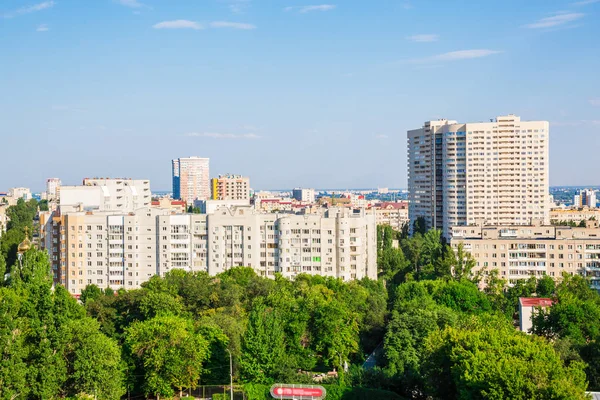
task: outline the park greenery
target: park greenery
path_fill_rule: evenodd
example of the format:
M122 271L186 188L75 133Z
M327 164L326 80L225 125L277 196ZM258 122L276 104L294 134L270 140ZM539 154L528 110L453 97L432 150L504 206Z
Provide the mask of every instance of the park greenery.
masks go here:
M234 381L244 387L248 399L268 399L268 387L275 382L315 384L313 374L336 370L339 376L324 380L330 399L585 399L585 390L600 389L600 297L583 277L564 275L558 284L548 277L520 281L510 287L495 270L474 274L475 261L460 247L453 249L442 241L439 230L425 231L417 220L413 235L386 227L377 228L379 280L364 279L348 282L319 276L299 275L293 281L278 275L273 279L260 277L250 268L235 268L213 277L203 272L172 271L161 277L155 276L136 290L103 290L90 284L76 301L61 285L53 285L47 254L32 247L19 262L15 253L27 227L33 228L36 203L21 202L8 210L11 221L8 232L0 239L0 262L9 273L0 288L0 399L83 398L116 399L126 395L170 398L201 385L223 385L229 382L229 352L233 357ZM549 296L558 302L552 307L536 313L532 335L514 329L519 296ZM376 362L367 361L372 354Z

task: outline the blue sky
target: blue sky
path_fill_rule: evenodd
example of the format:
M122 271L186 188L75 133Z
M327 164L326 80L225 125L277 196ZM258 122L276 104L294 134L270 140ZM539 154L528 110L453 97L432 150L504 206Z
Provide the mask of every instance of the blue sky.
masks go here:
M482 121L511 112L525 119L551 121L551 185L600 184L597 163L600 139L600 0L561 1L557 0L498 1L354 0L85 0L1 0L0 13L0 192L16 185L41 190L47 177L59 177L67 184L76 184L85 176L150 178L153 190L170 190L170 159L194 155L211 158L211 175L230 173L249 175L253 188L272 189L299 186L323 188L406 187L406 130L420 127L425 120L445 117L462 121Z

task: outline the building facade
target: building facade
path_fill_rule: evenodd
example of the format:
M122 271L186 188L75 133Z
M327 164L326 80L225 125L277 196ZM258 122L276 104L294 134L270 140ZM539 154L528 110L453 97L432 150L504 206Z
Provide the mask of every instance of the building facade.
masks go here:
M49 200L53 200L58 198L61 184L61 180L58 178L48 178L46 182L46 198Z
M13 202L8 202L16 204L16 200L23 198L26 201L32 199L32 195L30 189L28 188L20 187L16 187L18 188L13 188L9 189L8 196L14 200Z
M584 189L579 192L579 194L574 196L574 207L582 208L583 207L596 208L596 192L592 189Z
M76 186L61 186L59 193L59 205L62 209L62 213L66 212L80 210L87 210L129 212L141 208L145 208L151 206L151 197L150 184L149 180L135 180L127 178L85 178L82 185Z
M308 203L314 203L315 201L315 190L313 189L301 188L295 188L292 192L292 196L295 200Z
M371 208L374 210L377 225L388 225L399 232L402 229L404 225L409 223L408 202L385 202L376 204Z
M172 160L173 196L175 199L182 200L191 205L194 200L205 200L209 199L211 195L209 173L209 158L191 157L187 158L180 158Z
M420 217L424 218L427 227L440 229L445 237L449 237L453 226L485 224L494 225L517 224L529 224L534 219L540 219L549 224L549 204L548 157L549 123L545 121L522 121L516 115L499 116L491 122L481 123L459 123L449 120L428 121L419 129L408 131L408 151L409 217L412 222Z
M596 220L600 221L600 209L596 208L589 208L571 208L563 209L559 208L550 210L550 220L552 224L557 224L562 222L571 223L580 223L581 221Z
M547 225L528 225L485 226L481 227L473 226L453 227L451 246L456 249L462 243L466 251L472 254L476 261L474 272L484 269L488 271L497 269L502 277L512 284L518 280L532 277L541 278L544 274L554 278L560 278L563 272L590 277L593 288L600 289L600 229L596 221L588 221L587 227L562 227Z
M258 213L250 207L219 208L214 214L179 214L156 208L139 209L134 212L123 214L108 212L77 212L60 215L59 210L54 213L42 213L40 220L40 242L50 255L55 283L63 284L72 294L79 294L89 283L102 287L134 289L154 275L163 275L175 268L190 271L207 271L211 276L237 266L252 267L260 276L273 277L277 273L290 278L302 273L335 277L347 280L377 277L376 252L376 229L375 218L364 211L329 209L321 215L269 214Z
M224 175L217 178L211 178L211 200L245 200L249 201L250 197L250 187L249 178L238 175Z

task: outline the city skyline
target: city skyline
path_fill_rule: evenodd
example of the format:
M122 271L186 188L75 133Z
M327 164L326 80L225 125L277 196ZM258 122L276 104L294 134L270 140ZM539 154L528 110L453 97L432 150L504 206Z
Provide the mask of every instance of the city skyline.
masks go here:
M157 192L171 189L170 159L193 156L210 158L213 176L229 172L251 177L252 187L269 189L301 187L407 187L406 131L428 120L444 118L462 121L485 121L497 115L516 114L527 120L549 120L552 133L550 144L550 186L599 185L593 173L595 151L600 143L600 84L594 75L600 64L594 41L600 32L595 20L600 10L600 2L556 1L468 3L415 1L396 2L281 2L266 5L256 1L212 0L200 4L187 1L176 2L104 0L84 5L76 1L6 1L0 8L0 49L11 62L0 65L0 84L9 95L0 98L0 135L7 150L0 159L2 171L20 170L20 174L0 174L0 192L19 185L42 191L47 177L59 177L66 183L79 183L86 175L149 179ZM432 26L429 21L447 19L448 23ZM454 24L457 17L469 24Z

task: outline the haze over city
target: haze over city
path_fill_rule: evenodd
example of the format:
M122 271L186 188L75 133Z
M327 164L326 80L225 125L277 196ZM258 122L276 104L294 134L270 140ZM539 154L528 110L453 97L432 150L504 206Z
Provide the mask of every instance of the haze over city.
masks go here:
M0 49L4 62L0 62L0 86L6 95L0 97L0 134L5 151L0 159L0 169L20 174L0 174L0 189L20 185L41 191L46 177L59 175L65 183L77 184L85 176L127 176L152 180L153 190L171 189L170 159L192 155L210 158L212 173L242 173L252 177L253 187L268 189L302 186L329 188L362 187L406 187L406 131L420 127L428 119L447 118L462 121L483 121L512 112L526 120L550 121L550 185L597 185L594 166L600 138L600 111L599 82L600 54L596 47L600 1L504 1L500 2L380 1L352 1L320 3L239 0L173 1L140 0L54 1L35 2L10 0L0 4Z

